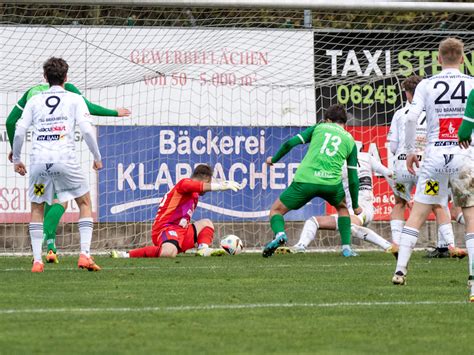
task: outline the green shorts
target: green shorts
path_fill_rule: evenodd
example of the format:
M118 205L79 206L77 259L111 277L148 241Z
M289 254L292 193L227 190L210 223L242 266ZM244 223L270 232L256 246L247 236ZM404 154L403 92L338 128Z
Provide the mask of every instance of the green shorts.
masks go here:
M345 194L342 182L337 185L326 185L297 182L292 182L290 186L280 195L280 201L290 210L296 210L301 208L315 197L319 197L323 199L333 206L337 206L345 198Z

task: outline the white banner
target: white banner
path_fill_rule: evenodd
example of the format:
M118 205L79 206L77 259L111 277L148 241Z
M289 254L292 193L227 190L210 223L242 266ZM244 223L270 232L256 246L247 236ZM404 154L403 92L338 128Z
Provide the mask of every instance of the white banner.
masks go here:
M69 81L77 86L92 101L108 107L125 106L131 108L133 124L144 125L179 125L296 126L314 123L315 109L313 32L306 30L203 29L107 27L1 27L0 34L3 42L0 84L3 102L7 101L4 95L8 92L21 92L42 81L42 63L51 56L63 57L70 65ZM116 120L99 119L100 124L121 124ZM2 106L2 116L10 109Z

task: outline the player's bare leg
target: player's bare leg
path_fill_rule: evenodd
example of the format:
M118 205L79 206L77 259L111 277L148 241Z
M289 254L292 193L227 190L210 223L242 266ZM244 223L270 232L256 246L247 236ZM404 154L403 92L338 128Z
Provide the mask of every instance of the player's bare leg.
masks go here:
M472 207L463 208L462 211L466 222L465 229L466 230L465 239L466 247L468 252L469 264L468 262L469 269L469 273L468 284L470 288L470 302L474 302L474 206Z
M276 249L280 246L286 243L288 240L287 236L285 232L285 223L283 217L289 210L281 201L279 197L274 203L271 208L270 213L270 221L272 230L275 234L275 238L265 246L262 255L263 257L267 257L272 256Z
M33 262L32 272L44 272L44 265L42 259L43 228L43 223L44 203L40 204L32 202L31 205L31 221L29 225L29 231L30 235L33 254L34 261Z
M92 238L93 228L92 210L91 205L90 193L89 192L84 195L75 199L76 202L80 210L80 217L78 223L78 227L80 234L80 242L81 250L78 262L78 267L82 269L86 269L90 271L100 271L101 269L94 261L90 254L90 247Z
M400 240L399 251L395 273L392 279L392 283L400 285L404 285L406 282L407 267L413 250L416 244L420 229L425 222L432 209L432 205L422 203L415 201L412 210L404 228L403 228Z

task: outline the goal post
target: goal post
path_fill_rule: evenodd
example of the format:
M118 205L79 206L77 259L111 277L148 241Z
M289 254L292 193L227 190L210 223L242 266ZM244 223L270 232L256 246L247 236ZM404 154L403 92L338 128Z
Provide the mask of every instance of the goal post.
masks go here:
M10 149L5 128L5 118L25 91L42 81L42 63L52 55L64 57L70 65L69 80L92 102L109 108L126 107L132 110L131 118L95 117L97 136L105 167L97 174L91 170L91 157L80 133L76 134L78 158L90 181L95 222L94 249L141 247L150 242L149 232L159 201L166 191L181 178L189 175L196 164L209 163L214 167L216 179L232 178L245 184L242 192L209 193L204 196L193 218L211 218L215 223L217 236L237 234L247 247L260 247L272 237L267 220L268 211L272 203L289 183L305 152L302 145L272 167L265 166L265 157L274 154L284 141L321 119L325 108L336 103L345 104L350 115L349 128L361 148L391 167L391 157L386 145L386 136L393 113L405 103L399 82L411 74L427 76L437 72L437 44L448 35L464 39L466 53L463 71L474 76L474 48L470 26L474 4L467 3L423 3L362 1L357 9L334 6L329 9L318 2L265 2L218 2L196 1L187 4L177 1L135 2L107 1L103 2L71 1L66 4L52 1L5 2L1 9L0 26L1 56L0 75L0 166L0 252L19 252L30 250L26 227L29 217L28 180L14 173L6 157ZM388 218L393 200L387 183L377 175L374 180L376 220L371 226L389 238ZM59 249L66 251L78 250L77 207L71 203L58 230ZM287 215L290 242L294 242L306 217L332 212L325 203L316 199L301 210ZM336 233L322 233L314 246L333 249L339 242ZM430 223L425 231L424 243L432 243L435 234ZM24 160L31 143L29 134L24 151ZM397 11L387 12L394 3L399 6Z

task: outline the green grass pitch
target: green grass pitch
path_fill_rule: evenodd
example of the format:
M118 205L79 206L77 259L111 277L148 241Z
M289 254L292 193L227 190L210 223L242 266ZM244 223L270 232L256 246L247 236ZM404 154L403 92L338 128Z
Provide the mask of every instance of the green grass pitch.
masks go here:
M0 257L0 354L27 353L125 353L198 354L269 353L290 354L307 353L338 354L397 353L402 354L473 353L473 338L471 327L474 317L474 304L467 304L467 260L424 259L419 252L413 256L407 287L393 286L390 281L395 265L394 257L381 253L364 253L358 258L346 259L334 253L321 254L279 255L266 259L257 254L206 258L183 256L173 259L121 259L95 258L104 271L93 273L76 269L76 257L63 257L59 265L46 265L44 274L30 274L31 258Z

